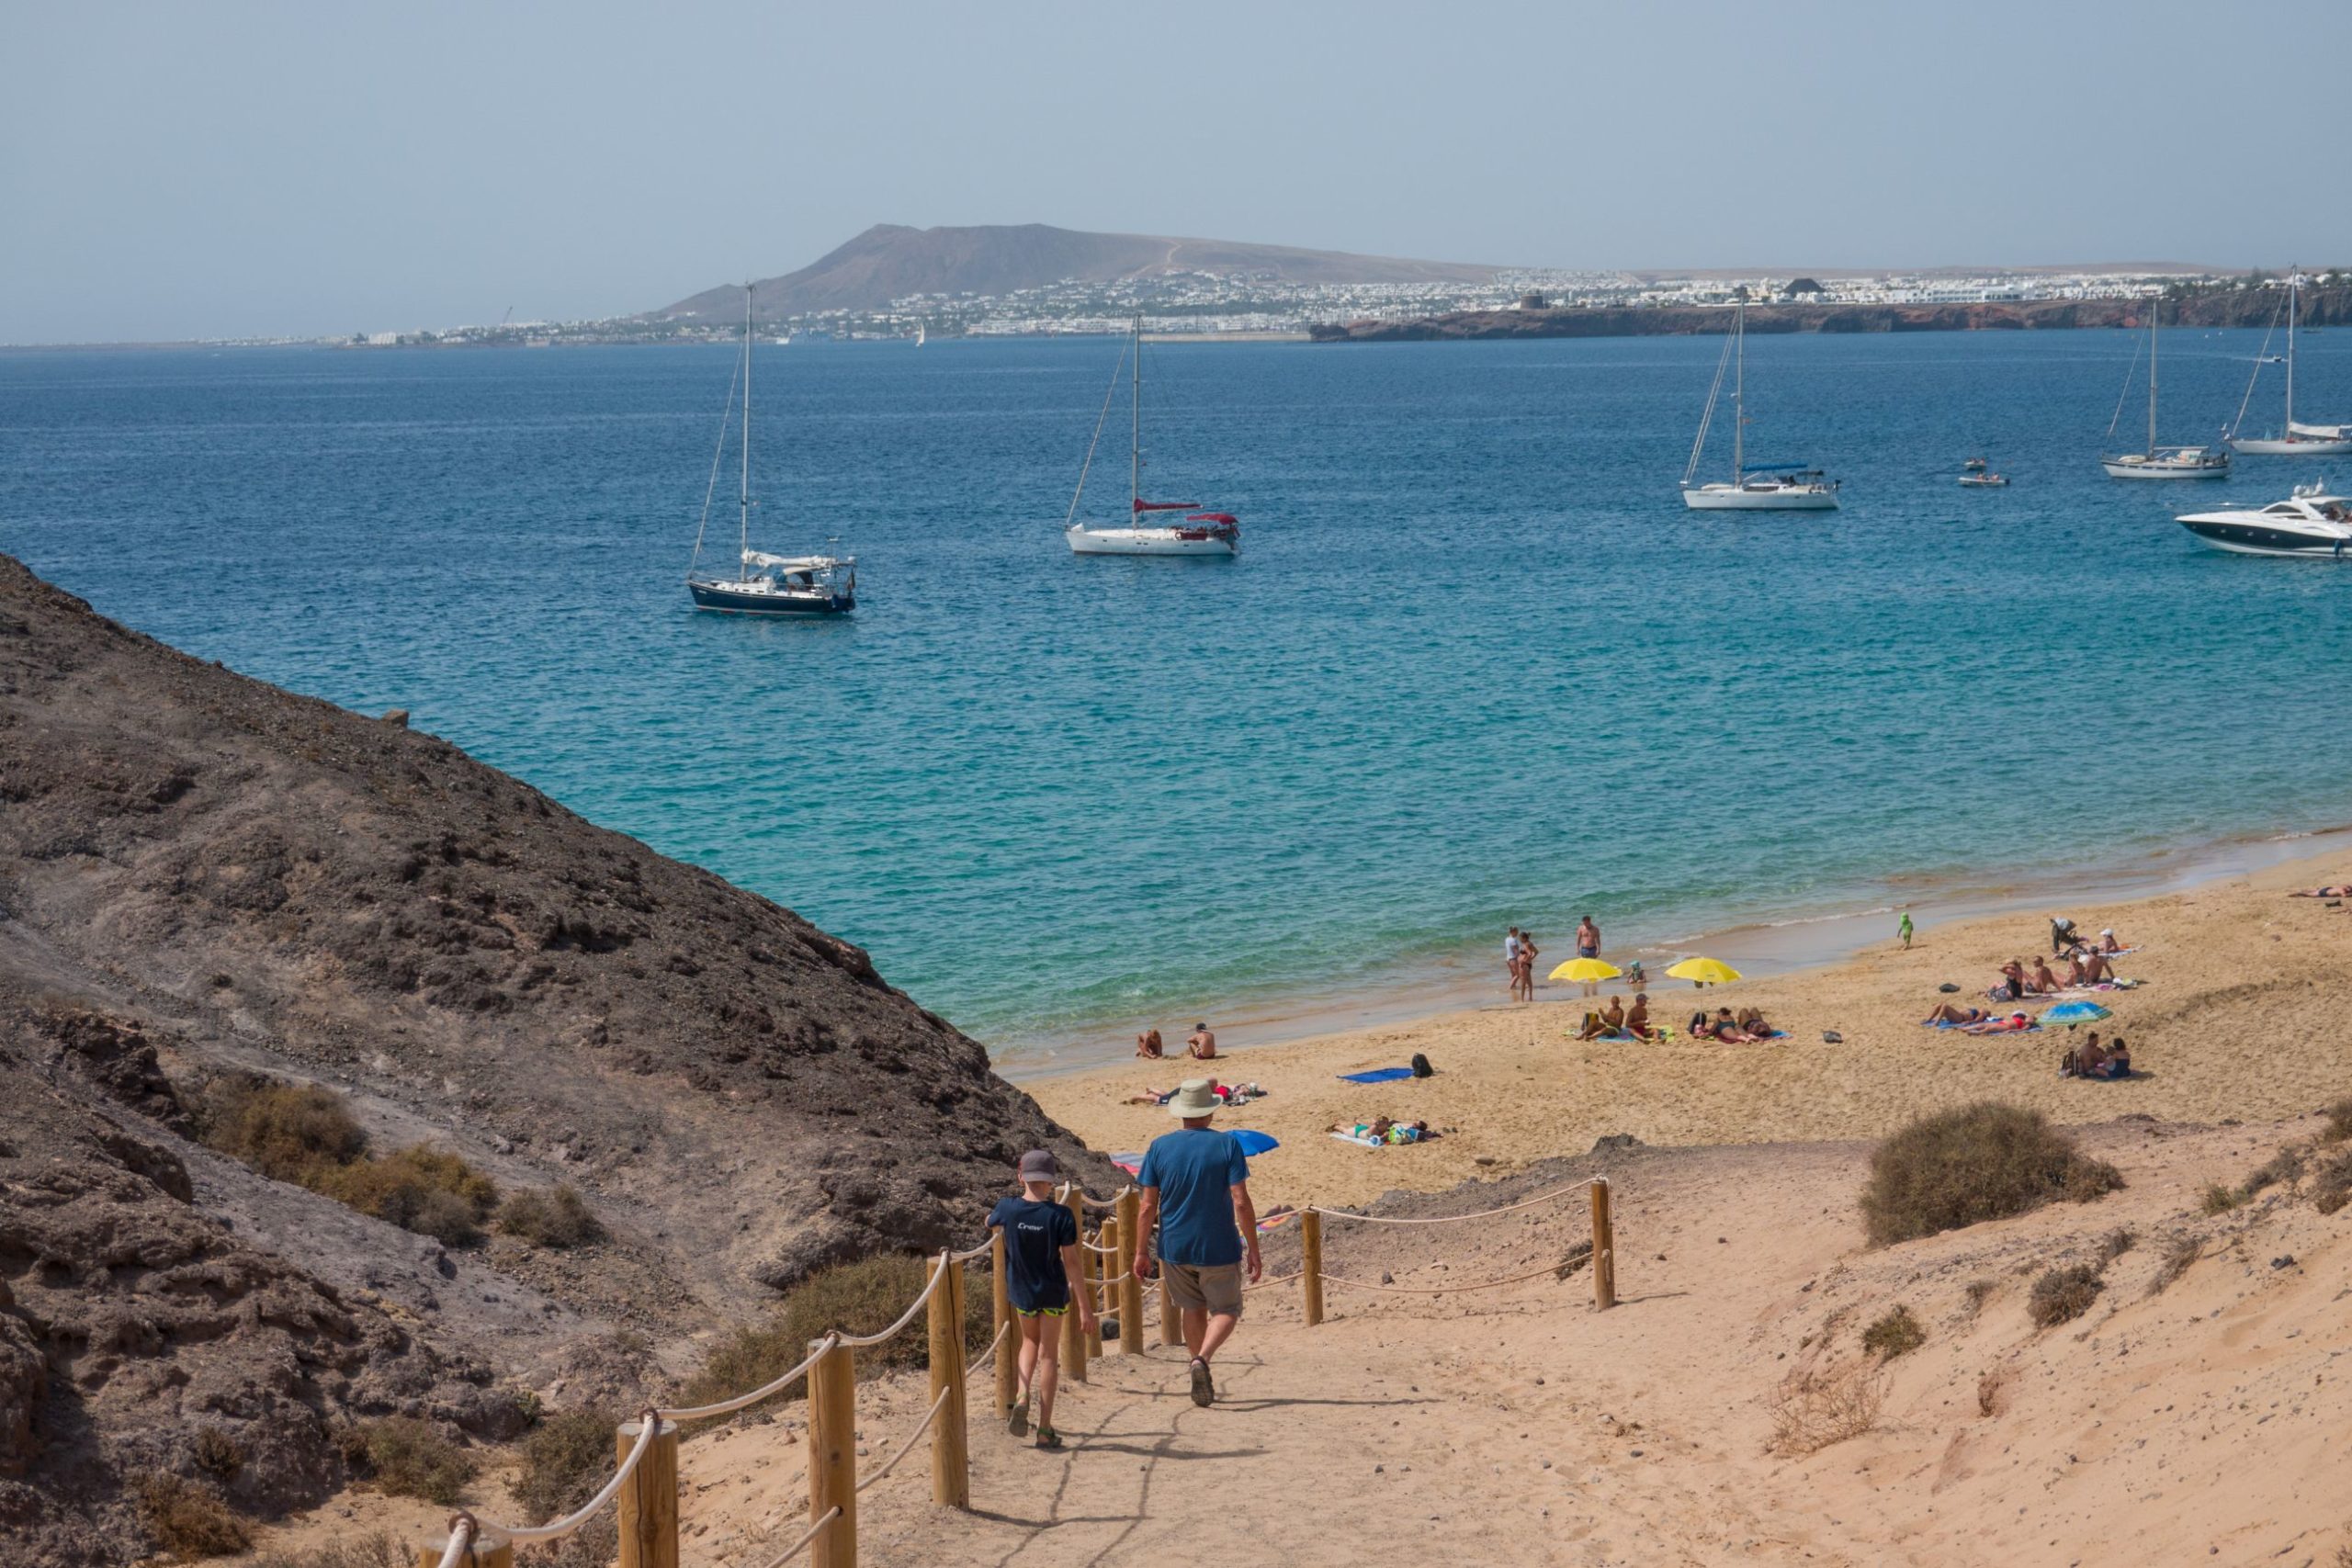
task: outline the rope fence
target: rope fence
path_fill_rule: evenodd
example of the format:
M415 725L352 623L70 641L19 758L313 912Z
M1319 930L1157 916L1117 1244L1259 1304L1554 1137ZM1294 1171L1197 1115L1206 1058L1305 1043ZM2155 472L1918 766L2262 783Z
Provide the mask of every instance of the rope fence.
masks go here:
M1018 1388L1017 1358L1000 1353L1014 1331L1003 1235L993 1232L987 1241L963 1251L944 1247L933 1256L923 1289L891 1325L873 1335L854 1336L834 1329L809 1344L808 1357L779 1377L731 1398L698 1406L649 1409L616 1432L616 1470L594 1495L572 1512L533 1527L504 1527L461 1511L452 1517L445 1541L418 1553L418 1568L512 1568L514 1547L563 1540L617 1500L620 1568L677 1568L680 1423L734 1415L807 1381L810 1505L807 1531L765 1567L780 1568L807 1550L813 1568L856 1568L856 1497L893 1472L928 1434L932 1438L933 1503L969 1509L966 1382L983 1367L994 1362L996 1416L1011 1406ZM1305 1321L1310 1327L1323 1322L1323 1285L1402 1295L1435 1296L1494 1289L1564 1274L1576 1258L1502 1280L1430 1287L1384 1284L1327 1271L1322 1258L1323 1220L1394 1224L1451 1224L1513 1213L1586 1189L1590 1192L1595 1307L1614 1306L1612 1189L1597 1177L1499 1207L1458 1215L1404 1217L1366 1214L1308 1204L1300 1210L1301 1269L1247 1285L1244 1292L1301 1283ZM928 1309L931 1402L922 1420L888 1458L862 1480L857 1475L854 1354L894 1339ZM1144 1353L1142 1283L1125 1264L1140 1235L1140 1190L1129 1183L1107 1201L1091 1199L1073 1182L1056 1192L1079 1224L1083 1291L1119 1318L1121 1352ZM964 1264L990 1255L995 1334L984 1352L967 1360ZM1064 1374L1085 1382L1088 1360L1105 1348L1089 1344L1074 1312L1062 1318ZM1163 1269L1160 1283L1161 1337L1164 1344L1182 1344L1182 1333ZM1095 1239L1089 1239L1082 1218L1090 1210L1106 1213Z

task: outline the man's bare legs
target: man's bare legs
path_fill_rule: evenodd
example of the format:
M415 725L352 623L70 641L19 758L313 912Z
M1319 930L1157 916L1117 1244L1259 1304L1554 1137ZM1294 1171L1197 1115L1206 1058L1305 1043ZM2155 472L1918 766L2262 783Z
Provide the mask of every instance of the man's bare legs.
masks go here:
M1216 1350L1230 1338L1238 1327L1238 1314L1223 1314L1212 1316L1206 1310L1187 1308L1181 1313L1184 1340L1191 1357L1206 1362L1212 1359Z

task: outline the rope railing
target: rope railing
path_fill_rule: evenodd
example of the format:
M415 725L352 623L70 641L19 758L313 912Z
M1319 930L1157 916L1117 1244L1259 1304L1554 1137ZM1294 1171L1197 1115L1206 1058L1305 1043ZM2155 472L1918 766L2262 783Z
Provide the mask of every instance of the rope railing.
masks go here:
M695 1420L735 1413L777 1393L806 1374L818 1359L838 1342L838 1335L829 1332L807 1359L781 1376L758 1388L729 1399L700 1406L661 1409L654 1413L662 1418L673 1421Z
M479 1527L470 1514L461 1511L451 1519L447 1542L440 1561L440 1568L459 1568L469 1555Z
M925 1306L946 1277L950 1256L944 1248L939 1255L930 1279L922 1292L894 1324L874 1335L860 1337L835 1334L839 1345L854 1348L873 1347L887 1342L902 1331Z
M830 1508L808 1527L805 1532L790 1546L766 1564L764 1568L781 1568L810 1544L841 1517L841 1508L837 1506Z
M1012 1321L1009 1320L999 1327L997 1334L982 1355L967 1369L967 1377L978 1371L993 1358L1013 1326Z
M647 1411L638 1440L612 1477L593 1497L572 1513L535 1527L490 1527L517 1546L557 1540L577 1530L615 1497L646 1456L662 1424L654 1412Z
M1588 1179L1512 1204L1460 1215L1406 1217L1365 1214L1309 1204L1306 1211L1341 1220L1390 1224L1439 1224L1490 1217L1532 1207L1572 1192L1589 1189L1598 1179Z
M912 1448L930 1429L941 1410L956 1392L953 1384L943 1389L932 1404L923 1420L894 1454L872 1474L859 1481L855 1490L860 1494L888 1476Z
M1525 1274L1506 1279L1464 1285L1455 1284L1433 1288L1399 1286L1374 1282L1326 1272L1319 1274L1324 1283L1338 1283L1351 1287L1390 1293L1436 1295L1490 1289L1528 1281L1547 1275L1560 1277L1564 1265L1555 1263Z

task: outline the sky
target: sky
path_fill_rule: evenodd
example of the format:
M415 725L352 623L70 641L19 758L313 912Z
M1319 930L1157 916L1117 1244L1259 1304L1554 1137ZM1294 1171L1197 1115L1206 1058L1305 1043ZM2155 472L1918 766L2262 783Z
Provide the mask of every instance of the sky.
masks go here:
M573 0L566 4L0 1L0 344L387 331L638 312L725 281L797 269L868 226L1032 222L1527 266L1808 268L2160 260L2239 265L2352 265L2352 204L2323 177L2335 145L2302 62L2335 67L2352 52L2352 5L2083 0L2054 4L1491 3L887 4Z

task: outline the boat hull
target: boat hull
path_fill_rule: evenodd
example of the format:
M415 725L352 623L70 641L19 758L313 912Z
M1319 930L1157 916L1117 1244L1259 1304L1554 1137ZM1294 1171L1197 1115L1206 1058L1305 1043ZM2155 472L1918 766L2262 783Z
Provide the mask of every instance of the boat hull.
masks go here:
M2330 538L2299 531L2269 527L2253 523L2182 519L2180 525L2209 546L2229 552L2258 556L2343 560L2352 545L2352 536Z
M2140 460L2102 459L2102 468L2109 476L2120 479L2147 480L2182 480L2221 479L2230 477L2228 462L2190 464Z
M1076 525L1066 531L1070 550L1080 555L1179 557L1227 559L1238 555L1238 535L1210 531L1142 528L1088 528Z
M1694 510L1781 511L1823 511L1838 509L1838 494L1835 491L1810 489L1768 489L1712 485L1685 488L1681 492L1686 508Z
M2242 455L2313 457L2328 457L2352 454L2352 439L2302 438L2239 438L2228 443L2233 451Z
M854 594L797 593L743 592L714 584L689 582L688 587L696 609L719 613L796 618L821 618L850 615L856 607Z

